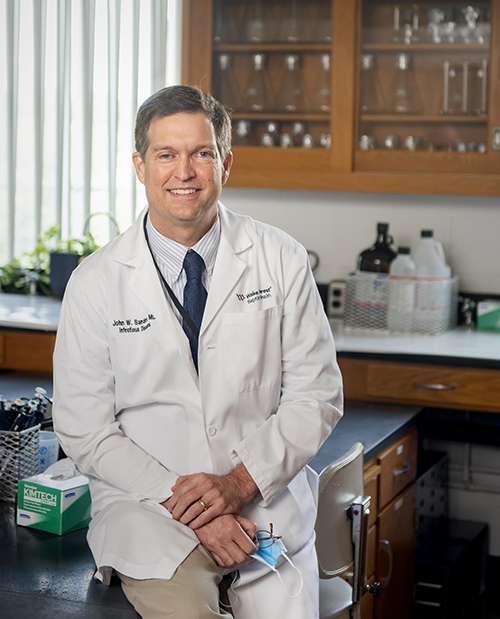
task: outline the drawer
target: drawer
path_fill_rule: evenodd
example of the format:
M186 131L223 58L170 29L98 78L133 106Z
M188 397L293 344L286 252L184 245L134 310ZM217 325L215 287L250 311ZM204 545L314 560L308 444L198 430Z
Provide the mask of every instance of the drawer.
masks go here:
M493 412L500 412L500 401L498 397L500 390L500 370L403 363L379 362L368 362L366 370L366 394L368 398L389 402L394 401L399 403L418 404L427 406Z
M410 483L416 478L418 444L416 427L412 429L378 455L378 462L381 467L381 472L379 478L379 486L378 490L379 494L379 512Z
M371 526L376 522L378 511L378 486L381 469L380 465L372 465L364 473L364 494L371 497L370 506L370 510L369 525Z

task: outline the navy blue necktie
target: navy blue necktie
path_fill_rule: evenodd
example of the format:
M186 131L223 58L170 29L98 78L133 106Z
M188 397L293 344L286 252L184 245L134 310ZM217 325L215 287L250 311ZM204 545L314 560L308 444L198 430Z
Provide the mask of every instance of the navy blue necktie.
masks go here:
M201 324L207 297L207 292L202 283L202 276L205 269L205 264L203 258L194 251L190 250L186 254L183 265L187 277L187 281L184 290L183 306L189 316L199 331ZM189 340L193 361L198 372L198 333L193 332L188 323L183 318L183 328Z

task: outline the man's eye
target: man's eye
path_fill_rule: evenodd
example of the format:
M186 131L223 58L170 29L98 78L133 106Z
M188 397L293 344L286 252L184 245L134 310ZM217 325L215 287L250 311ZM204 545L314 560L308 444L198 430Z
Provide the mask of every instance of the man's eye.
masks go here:
M163 153L160 155L160 159L167 159L171 158L171 155L168 153Z
M208 158L212 156L211 152L207 151L200 151L199 156L202 158Z

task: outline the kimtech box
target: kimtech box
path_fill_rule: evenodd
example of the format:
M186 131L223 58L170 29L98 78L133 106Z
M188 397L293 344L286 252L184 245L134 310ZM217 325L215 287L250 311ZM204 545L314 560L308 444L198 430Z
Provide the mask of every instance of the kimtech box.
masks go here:
M477 306L477 330L490 330L500 332L500 300L489 299L488 300L480 301Z
M18 488L17 523L16 524L41 530L60 535L86 527L90 521L90 512L91 500L87 476L79 475L63 480L52 479L47 475L39 474L19 481Z

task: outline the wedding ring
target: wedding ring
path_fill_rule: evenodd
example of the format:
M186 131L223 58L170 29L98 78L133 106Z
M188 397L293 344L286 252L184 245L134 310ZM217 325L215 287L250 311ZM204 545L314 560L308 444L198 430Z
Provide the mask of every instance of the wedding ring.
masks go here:
M207 505L200 499L199 498L198 503L202 506L204 511L207 511L208 509Z

